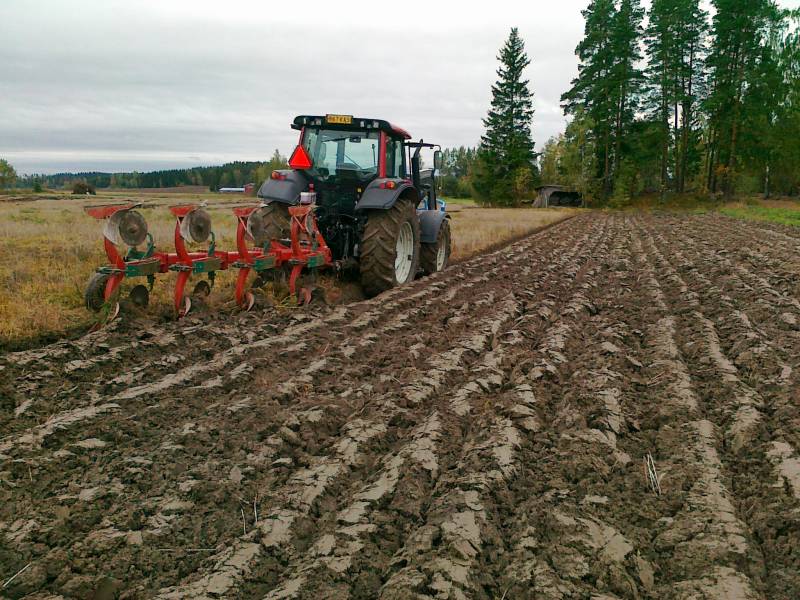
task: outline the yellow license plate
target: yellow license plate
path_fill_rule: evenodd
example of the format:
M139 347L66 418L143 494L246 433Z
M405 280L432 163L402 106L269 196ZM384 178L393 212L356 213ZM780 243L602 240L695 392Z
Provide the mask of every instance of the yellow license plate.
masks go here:
M352 115L341 115L327 114L326 117L326 122L329 124L340 124L347 125L352 124L353 119Z

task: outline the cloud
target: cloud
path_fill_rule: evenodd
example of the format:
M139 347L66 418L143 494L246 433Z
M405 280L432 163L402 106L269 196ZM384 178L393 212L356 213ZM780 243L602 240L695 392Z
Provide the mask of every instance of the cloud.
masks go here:
M389 119L418 136L445 146L474 145L479 141L497 66L496 56L511 26L518 26L532 63L526 74L535 93L534 136L539 147L565 126L558 99L578 70L573 50L582 35L585 0L563 0L559 2L496 0L490 4L408 0L400 4L341 0L335 3L310 0L275 8L274 4L253 0L165 0L143 3L115 0L84 0L79 3L51 0L4 0L0 5L0 152L22 172L103 169L110 170L145 169L268 157L276 147L288 154L297 139L289 124L295 114L337 112Z

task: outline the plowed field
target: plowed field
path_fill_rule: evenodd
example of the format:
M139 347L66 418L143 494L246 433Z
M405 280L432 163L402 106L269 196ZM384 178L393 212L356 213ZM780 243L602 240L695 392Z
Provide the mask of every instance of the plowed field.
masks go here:
M121 322L85 338L0 356L0 596L39 598L335 598L339 599L782 598L800 598L800 231L782 227L741 222L717 216L582 215L499 250L366 302L340 307L226 317L202 315L171 324Z

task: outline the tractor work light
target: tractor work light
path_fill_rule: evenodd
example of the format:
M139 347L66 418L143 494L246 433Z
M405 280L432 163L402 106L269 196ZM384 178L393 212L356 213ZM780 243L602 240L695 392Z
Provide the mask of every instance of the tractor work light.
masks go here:
M292 169L301 170L310 169L312 166L312 162L306 150L302 145L298 145L293 152L289 161L289 165Z

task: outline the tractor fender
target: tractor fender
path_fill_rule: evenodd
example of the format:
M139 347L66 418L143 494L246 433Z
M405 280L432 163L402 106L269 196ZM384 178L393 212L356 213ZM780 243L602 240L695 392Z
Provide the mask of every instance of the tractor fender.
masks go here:
M276 202L291 205L298 205L300 193L308 190L309 180L303 171L295 170L276 170L275 172L279 174L278 178L271 177L265 180L258 192L258 197L263 199L268 202Z
M415 207L419 202L419 192L407 180L392 178L379 178L370 182L364 191L355 207L356 211L368 209L390 209L400 197L408 197L413 200ZM388 187L393 183L395 187Z
M420 241L423 243L436 243L442 222L446 219L450 219L450 215L440 210L424 210L418 211L421 233Z

